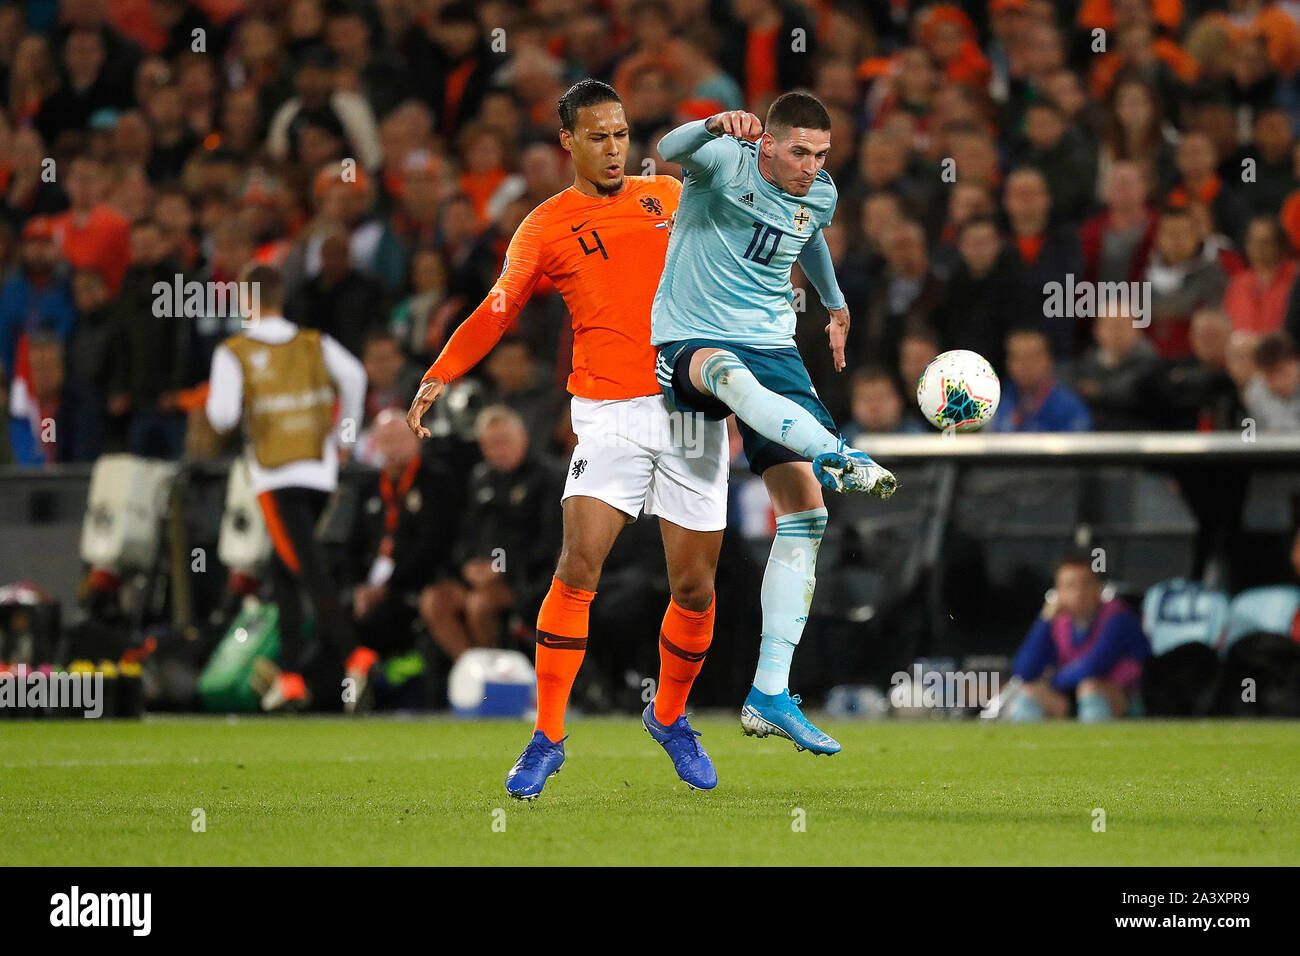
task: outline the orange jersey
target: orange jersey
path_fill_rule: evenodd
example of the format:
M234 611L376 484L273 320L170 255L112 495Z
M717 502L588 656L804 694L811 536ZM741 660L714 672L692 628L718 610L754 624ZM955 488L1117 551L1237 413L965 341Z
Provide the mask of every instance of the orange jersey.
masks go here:
M576 397L598 400L617 400L659 393L654 371L656 352L650 343L650 311L663 268L668 238L667 222L676 211L682 186L671 176L627 176L625 190L611 198L588 197L571 187L542 203L525 218L509 244L502 273L482 305L457 330L426 375L447 382L467 371L491 349L545 276L562 295L574 323L573 365L567 388Z

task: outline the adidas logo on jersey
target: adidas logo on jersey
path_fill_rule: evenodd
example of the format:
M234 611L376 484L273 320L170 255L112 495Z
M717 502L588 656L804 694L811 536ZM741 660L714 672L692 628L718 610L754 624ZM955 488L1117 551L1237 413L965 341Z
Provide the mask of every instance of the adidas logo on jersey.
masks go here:
M750 207L754 207L754 202L753 193L751 192L740 197L739 201L744 204Z

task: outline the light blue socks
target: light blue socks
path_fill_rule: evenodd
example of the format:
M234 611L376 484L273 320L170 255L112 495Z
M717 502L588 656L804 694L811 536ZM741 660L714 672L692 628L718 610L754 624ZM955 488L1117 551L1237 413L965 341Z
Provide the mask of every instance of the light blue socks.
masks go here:
M1037 699L1028 693L1022 693L1013 700L1008 711L1008 719L1013 722L1036 722L1044 719L1045 714L1043 708Z
M794 651L800 640L809 612L815 585L815 568L817 553L826 527L827 509L823 507L777 517L776 531L761 587L762 635L758 665L753 685L761 694L778 695L788 688L790 668Z
M1111 720L1112 716L1109 699L1103 694L1080 695L1077 699L1077 719L1082 723L1102 722Z
M711 355L702 363L701 376L708 391L728 406L737 417L761 435L809 459L841 449L841 441L821 424L812 413L795 402L764 387L734 354L724 350Z

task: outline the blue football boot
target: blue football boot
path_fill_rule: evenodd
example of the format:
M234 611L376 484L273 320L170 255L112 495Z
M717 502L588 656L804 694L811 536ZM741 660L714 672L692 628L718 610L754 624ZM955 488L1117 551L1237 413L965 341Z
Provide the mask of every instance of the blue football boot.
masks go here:
M777 695L765 695L752 686L741 712L741 724L745 734L763 737L773 734L792 740L799 751L806 750L821 755L837 754L842 749L839 743L818 729L804 716L799 708L802 699L797 695L791 696L788 689Z
M565 759L564 742L567 736L556 742L551 742L541 730L536 730L532 738L506 777L506 789L512 797L522 800L535 800L541 793L548 778L559 773Z
M708 755L700 745L697 738L702 736L690 726L684 713L669 725L660 724L654 716L654 703L652 699L643 712L643 723L647 731L667 752L679 777L692 789L707 790L716 787L718 781L716 771Z
M848 492L863 492L882 499L890 498L898 488L899 483L893 474L879 465L865 453L846 446L841 442L840 450L816 456L812 462L815 476L824 489L841 493Z

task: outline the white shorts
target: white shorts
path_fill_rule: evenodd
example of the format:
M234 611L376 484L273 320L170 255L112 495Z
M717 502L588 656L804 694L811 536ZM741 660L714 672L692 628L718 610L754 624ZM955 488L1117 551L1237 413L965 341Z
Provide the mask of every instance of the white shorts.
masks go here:
M595 400L572 397L571 410L572 428L578 439L568 470L563 499L578 495L596 498L629 515L633 521L640 513L659 516L691 531L717 531L726 528L728 445L725 421L710 421L701 414L671 410L662 394L622 400Z

